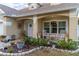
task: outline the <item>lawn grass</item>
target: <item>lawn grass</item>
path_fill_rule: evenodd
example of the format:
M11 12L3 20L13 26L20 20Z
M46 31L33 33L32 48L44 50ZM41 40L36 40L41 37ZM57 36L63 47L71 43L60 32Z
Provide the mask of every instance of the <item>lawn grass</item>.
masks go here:
M66 52L58 51L55 49L44 49L46 48L43 49L30 53L29 56L79 56L79 53L72 53Z

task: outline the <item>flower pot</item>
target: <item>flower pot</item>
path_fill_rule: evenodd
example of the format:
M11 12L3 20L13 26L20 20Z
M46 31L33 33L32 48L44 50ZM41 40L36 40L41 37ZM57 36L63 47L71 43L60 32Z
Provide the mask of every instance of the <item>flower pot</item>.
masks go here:
M24 42L17 42L17 44L16 44L18 49L22 49L24 46Z

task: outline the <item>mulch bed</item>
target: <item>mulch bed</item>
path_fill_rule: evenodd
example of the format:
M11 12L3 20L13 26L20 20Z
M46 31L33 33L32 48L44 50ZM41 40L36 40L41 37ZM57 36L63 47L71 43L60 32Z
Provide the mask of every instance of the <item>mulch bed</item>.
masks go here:
M28 51L38 46L31 46L30 44L29 49L26 44L22 49L18 49L16 45L14 45L9 47L8 47L4 49L0 49L0 51L7 53L9 53L8 50L8 49L12 47L13 48L13 52L11 53L18 53Z

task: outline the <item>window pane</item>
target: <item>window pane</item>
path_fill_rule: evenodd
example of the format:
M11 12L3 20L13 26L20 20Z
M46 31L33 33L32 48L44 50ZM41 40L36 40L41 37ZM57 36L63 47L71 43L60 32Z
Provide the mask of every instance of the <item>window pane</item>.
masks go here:
M44 24L44 28L49 28L49 22L45 22Z
M51 32L53 33L57 33L57 28L52 28Z
M65 28L59 28L59 34L64 34L66 32Z
M51 33L57 33L57 23L58 22L55 21L51 22Z
M7 23L6 21L6 26L12 27L10 26L12 26L12 22L8 21Z
M63 22L59 22L59 28L66 27L66 22L62 21Z
M52 22L51 23L51 27L53 28L57 28L57 23L58 22L54 21Z
M49 33L49 28L44 28L44 32L47 33Z

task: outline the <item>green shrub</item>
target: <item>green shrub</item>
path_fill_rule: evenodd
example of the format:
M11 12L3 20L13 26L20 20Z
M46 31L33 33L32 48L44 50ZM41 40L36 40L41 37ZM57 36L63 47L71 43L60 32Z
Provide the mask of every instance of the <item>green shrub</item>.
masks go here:
M29 37L26 35L23 40L26 44L28 43L29 45L31 37Z
M39 46L43 46L47 45L48 41L44 39L40 38L35 39L37 38L33 38L30 40L30 44L33 45Z
M67 43L65 40L59 40L55 43L58 45L56 46L60 48L72 50L77 49L77 42L73 41L72 39L68 39Z
M32 37L25 36L23 41L27 44L27 43L31 45L39 46L43 46L47 45L48 41L46 39L38 38L30 38Z
M38 46L37 45L39 44L38 39L34 38L31 38L30 43L32 45Z
M67 48L70 49L77 49L78 47L77 46L77 42L76 41L72 41L71 38L67 43Z
M8 50L9 53L13 53L13 51L14 51L12 47L9 47Z
M66 48L66 42L63 40L58 40L57 43L57 47L64 48Z
M27 44L38 46L43 46L47 45L48 41L48 40L40 38L35 38L29 37L26 35L25 34L23 41Z
M48 40L46 39L38 38L39 42L39 45L42 46L46 46L48 44Z

